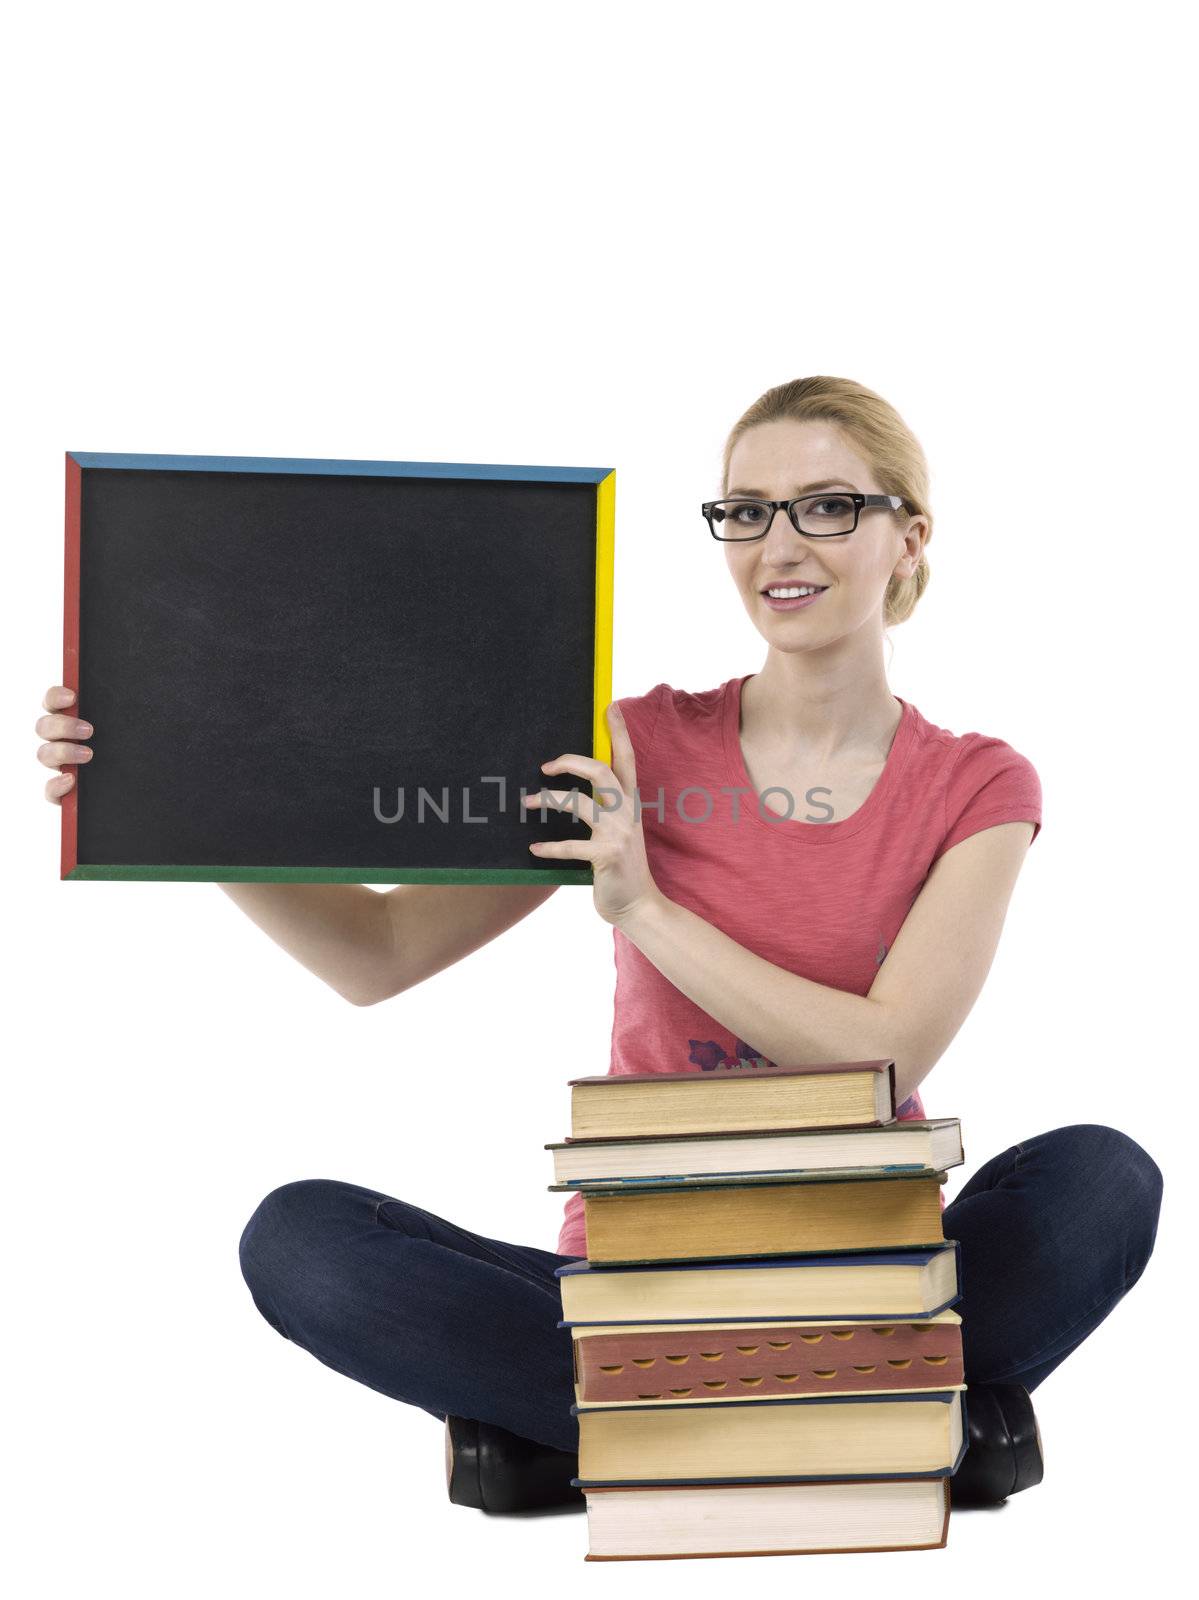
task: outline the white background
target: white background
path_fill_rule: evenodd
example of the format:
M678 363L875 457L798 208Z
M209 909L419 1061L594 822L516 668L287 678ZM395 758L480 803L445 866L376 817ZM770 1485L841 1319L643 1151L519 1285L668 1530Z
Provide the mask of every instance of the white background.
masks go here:
M790 5L259 5L28 7L9 28L5 93L5 674L8 976L3 1180L9 1586L23 1596L408 1595L416 1584L490 1593L509 1573L522 1588L716 1593L732 1582L1005 1595L1048 1562L1062 1581L1122 1588L1170 1529L1193 1450L1186 1365L1163 1362L1177 1326L1189 1174L1182 1161L1193 1082L1195 504L1190 166L1190 65L1173 6ZM543 1144L567 1132L568 1076L606 1071L612 1000L611 934L582 890L567 890L470 960L385 1005L357 1010L283 954L212 885L59 882L59 812L44 801L33 726L46 685L60 681L64 450L549 463L617 469L615 695L640 694L660 679L697 691L761 666L765 653L700 518L729 426L765 387L814 372L851 376L887 396L921 438L933 468L932 581L913 619L890 634L889 682L936 724L1005 737L1039 768L1046 806L984 995L922 1091L929 1114L961 1117L968 1158L947 1189L1015 1140L1072 1121L1110 1122L1144 1143L1167 1175L1157 1250L1141 1283L1036 1394L1047 1477L997 1511L955 1513L945 1552L810 1559L806 1565L586 1564L582 1516L493 1519L447 1502L438 1423L327 1370L261 1320L238 1272L238 1234L262 1194L296 1177L337 1177L387 1190L488 1234L554 1248L560 1213ZM262 760L277 748L263 702Z

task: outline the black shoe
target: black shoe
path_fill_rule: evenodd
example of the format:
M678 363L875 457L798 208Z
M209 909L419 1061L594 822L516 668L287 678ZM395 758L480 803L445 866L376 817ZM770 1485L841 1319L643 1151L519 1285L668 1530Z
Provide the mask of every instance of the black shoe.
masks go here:
M578 1473L577 1453L556 1449L512 1433L495 1424L446 1415L445 1456L447 1491L452 1502L493 1514L556 1507L585 1508L583 1491L569 1483Z
M965 1390L968 1446L956 1473L950 1479L951 1506L982 1506L999 1504L1010 1495L1042 1482L1043 1462L1039 1429L1028 1392L1018 1384L973 1384Z

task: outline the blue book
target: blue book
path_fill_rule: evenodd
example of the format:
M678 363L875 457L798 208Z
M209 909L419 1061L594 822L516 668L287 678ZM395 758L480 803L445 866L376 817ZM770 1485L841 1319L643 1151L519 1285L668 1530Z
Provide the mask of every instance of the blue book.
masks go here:
M778 1319L879 1321L887 1318L931 1316L953 1305L960 1297L960 1246L951 1239L938 1246L904 1251L866 1251L737 1259L705 1259L629 1265L601 1265L581 1259L557 1267L563 1310L562 1328L584 1323L713 1322Z

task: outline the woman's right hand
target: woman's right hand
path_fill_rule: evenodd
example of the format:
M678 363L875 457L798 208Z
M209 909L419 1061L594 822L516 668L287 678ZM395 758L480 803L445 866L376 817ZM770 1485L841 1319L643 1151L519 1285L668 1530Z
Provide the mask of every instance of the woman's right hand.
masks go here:
M37 758L45 766L56 767L90 761L93 753L90 747L76 741L93 736L92 725L64 711L76 701L76 692L59 684L48 689L42 704L49 714L39 718L35 724L35 732L45 741L37 750ZM74 771L60 772L46 781L45 798L56 805L76 782Z

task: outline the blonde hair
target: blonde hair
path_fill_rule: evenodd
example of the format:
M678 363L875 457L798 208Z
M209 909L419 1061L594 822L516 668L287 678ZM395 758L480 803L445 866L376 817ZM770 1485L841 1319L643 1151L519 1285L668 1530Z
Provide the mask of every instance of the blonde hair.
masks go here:
M826 376L812 376L778 385L763 393L736 422L724 446L722 466L722 493L727 493L730 461L735 444L746 431L756 425L779 420L828 421L839 427L869 466L883 492L903 497L909 513L920 514L928 521L928 538L932 533L928 465L921 446L895 409L882 397L852 380ZM899 623L910 617L931 576L923 550L917 568L907 579L890 578L884 601L884 627Z

